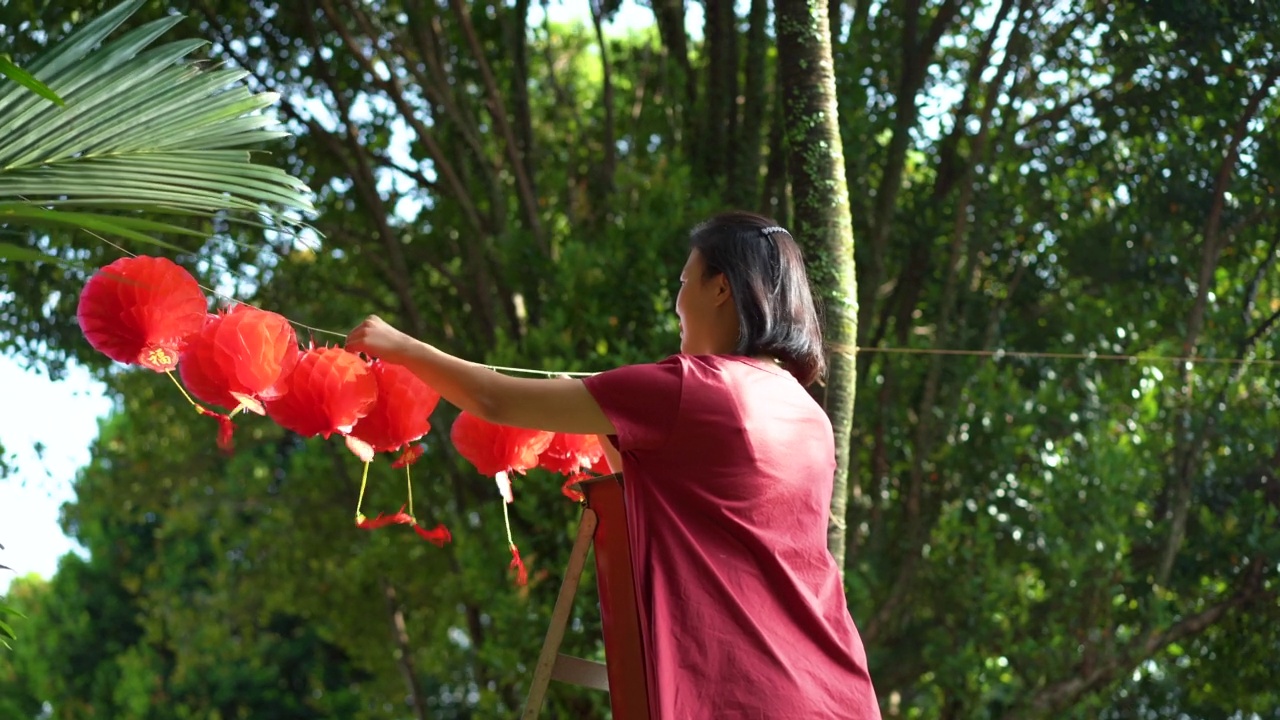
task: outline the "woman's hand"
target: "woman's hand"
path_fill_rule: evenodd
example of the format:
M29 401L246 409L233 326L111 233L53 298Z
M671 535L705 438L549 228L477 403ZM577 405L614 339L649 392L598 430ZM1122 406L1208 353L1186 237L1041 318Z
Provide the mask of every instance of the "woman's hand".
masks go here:
M349 333L344 346L348 351L362 353L394 363L399 363L401 358L413 341L409 336L393 327L375 315L370 315L359 325Z

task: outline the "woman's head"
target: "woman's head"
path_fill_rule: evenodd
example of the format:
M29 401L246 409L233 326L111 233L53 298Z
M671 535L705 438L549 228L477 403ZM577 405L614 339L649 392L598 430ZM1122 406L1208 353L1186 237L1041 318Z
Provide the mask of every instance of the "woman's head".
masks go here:
M682 352L693 354L730 353L749 356L765 356L777 359L803 384L809 384L826 372L820 324L806 274L801 251L791 235L768 218L742 211L720 214L694 228L690 237L691 254L681 277L682 287L676 303L682 330Z

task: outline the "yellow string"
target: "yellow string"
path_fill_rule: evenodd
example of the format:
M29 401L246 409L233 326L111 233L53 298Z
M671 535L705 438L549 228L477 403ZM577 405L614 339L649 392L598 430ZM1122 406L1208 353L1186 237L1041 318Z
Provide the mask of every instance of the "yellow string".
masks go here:
M502 504L506 534L510 548L514 549L517 546L515 546L511 530L507 505L508 505L504 498Z
M174 375L172 371L166 371L165 374L172 380L175 385L192 406L197 408L198 412L200 407L188 393Z
M363 496L365 493L370 463L366 462L363 470L359 495L357 504L356 517L358 523L362 517L361 511Z
M407 463L405 467L406 473L408 496L408 513L411 518L414 517L412 492L411 471L410 467Z

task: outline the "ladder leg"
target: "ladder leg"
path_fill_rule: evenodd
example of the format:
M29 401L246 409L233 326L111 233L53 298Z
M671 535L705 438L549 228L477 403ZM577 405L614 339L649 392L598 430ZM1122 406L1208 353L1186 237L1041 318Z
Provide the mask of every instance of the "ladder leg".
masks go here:
M521 720L535 720L541 710L563 638L571 614L573 600L579 585L597 524L597 516L594 510L586 508L583 512L577 537L573 546L566 571L538 661L534 671L532 681Z

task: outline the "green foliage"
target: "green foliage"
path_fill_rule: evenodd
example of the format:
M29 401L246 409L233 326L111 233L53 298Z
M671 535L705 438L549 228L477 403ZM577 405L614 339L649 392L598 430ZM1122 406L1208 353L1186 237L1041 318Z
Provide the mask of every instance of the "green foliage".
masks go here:
M9 56L0 54L0 77L4 77L9 79L59 106L65 106L65 101L48 87L26 71L14 64Z
M63 296L55 286L82 278L99 260L126 252L181 253L199 249L197 243L233 224L294 233L302 214L312 210L307 187L279 168L253 161L250 149L286 135L269 127L277 122L264 112L277 100L271 93L252 93L242 82L248 73L241 70L202 67L188 57L207 42L195 40L154 43L184 18L171 14L111 36L143 6L142 0L127 0L99 10L58 43L41 50L28 64L29 75L7 64L9 81L0 79L0 262L6 270L2 290L18 299L0 308L0 349L22 348L34 335L54 340L53 368L56 372L73 343L66 341L70 328L49 316L74 317L72 300ZM28 92L36 82L49 86L56 95Z
M0 88L0 127L6 138L0 145L0 218L8 225L83 227L146 243L155 241L138 230L165 231L199 236L203 233L176 225L102 214L64 213L63 209L144 208L151 214L206 215L227 211L260 213L283 217L279 209L301 213L311 209L306 187L274 167L252 164L243 148L285 136L265 129L274 121L260 112L276 99L270 94L252 94L239 83L248 73L227 69L202 71L184 59L204 41L178 41L155 47L150 45L183 18L176 15L144 24L108 43L105 38L142 6L142 0L127 0L96 18L31 63L31 71L65 98L51 111L48 96L27 94L24 81Z
M0 645L7 649L12 649L11 641L17 640L17 634L11 624L15 618L22 618L26 617L22 613L5 603L3 596L0 596ZM11 571L11 568L0 563L0 571ZM3 549L3 545L0 545L0 549Z

